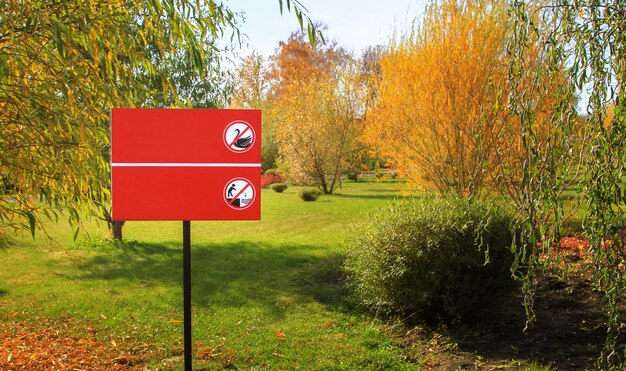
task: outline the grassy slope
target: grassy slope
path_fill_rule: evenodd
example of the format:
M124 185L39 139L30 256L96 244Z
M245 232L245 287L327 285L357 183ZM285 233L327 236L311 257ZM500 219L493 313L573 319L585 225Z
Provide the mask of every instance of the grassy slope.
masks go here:
M265 189L262 194L262 220L258 222L192 222L193 341L202 349L215 354L211 362L196 365L211 368L231 362L238 367L305 368L353 368L357 367L412 368L417 365L401 364L401 350L391 345L380 329L378 321L352 307L341 282L342 242L347 230L370 211L401 195L399 183L347 183L335 196L325 196L312 203L305 203L297 197L297 187L291 187L281 195ZM23 321L32 321L40 317L74 317L104 329L110 336L131 341L152 343L161 351L148 363L158 367L179 367L182 344L182 222L130 222L124 229L125 239L139 241L123 248L94 244L77 244L72 242L70 229L60 224L50 228L57 242L51 243L44 239L20 238L14 247L0 254L0 322L11 316ZM95 241L101 232L95 224L87 227Z

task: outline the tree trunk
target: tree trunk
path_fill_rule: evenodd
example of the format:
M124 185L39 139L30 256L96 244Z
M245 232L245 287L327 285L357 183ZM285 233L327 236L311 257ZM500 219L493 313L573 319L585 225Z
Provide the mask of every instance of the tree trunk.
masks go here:
M114 240L122 241L123 239L122 230L123 226L125 223L125 221L111 221L111 224L110 222L112 236Z
M123 241L122 229L126 221L112 221L110 210L104 207L102 211L103 213L104 219L106 222L114 240Z

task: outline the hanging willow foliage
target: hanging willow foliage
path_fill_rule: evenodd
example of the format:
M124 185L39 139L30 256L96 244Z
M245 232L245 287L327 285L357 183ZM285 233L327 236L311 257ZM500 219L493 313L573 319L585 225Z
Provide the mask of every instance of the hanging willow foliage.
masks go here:
M67 215L72 225L79 226L85 210L107 216L109 207L109 112L112 107L154 106L158 104L171 106L190 105L184 101L197 98L195 91L214 91L212 87L204 88L192 85L187 92L181 91L181 86L194 84L197 77L204 78L217 70L222 51L216 45L216 40L230 36L232 43L239 39L238 16L220 2L212 0L118 0L84 0L55 2L35 0L0 0L0 137L0 247L7 244L14 232L29 231L33 236L44 220L56 220ZM302 28L305 20L311 39L322 37L298 0L279 0L280 6L295 14Z
M0 236L8 237L12 231L29 230L33 235L44 219L58 220L62 216L69 216L70 223L78 225L86 210L108 209L109 201L109 111L111 107L134 107L159 91L175 95L176 91L165 71L160 71L149 50L161 56L174 54L179 50L189 57L189 65L199 75L212 68L205 63L205 56L214 52L206 41L220 37L228 30L235 30L235 15L225 7L209 0L200 3L193 1L121 1L85 0L70 2L24 1L6 0L0 2L3 11L0 17ZM162 82L156 89L148 85L141 77L148 75Z
M508 45L510 90L509 107L520 117L522 141L527 153L523 166L522 188L524 197L520 209L524 217L519 226L521 234L515 248L516 258L515 272L522 279L529 324L535 318L532 308L536 274L540 270L539 255L552 249L558 240L564 215L560 194L574 183L580 185L579 202L584 213L583 232L592 244L588 252L594 261L594 278L599 289L604 293L608 330L605 346L597 364L598 368L623 367L626 357L625 344L619 344L620 334L626 331L618 305L618 298L626 290L626 252L624 247L626 230L626 35L626 1L578 1L558 0L539 3L513 0L511 6L513 32ZM549 135L543 138L536 133L536 95L544 89L542 76L553 75L565 67L569 80L561 85L551 113ZM524 55L536 46L540 49L543 63L533 66L526 65ZM584 117L578 114L577 101L570 99L575 92L586 92L589 100L581 102Z

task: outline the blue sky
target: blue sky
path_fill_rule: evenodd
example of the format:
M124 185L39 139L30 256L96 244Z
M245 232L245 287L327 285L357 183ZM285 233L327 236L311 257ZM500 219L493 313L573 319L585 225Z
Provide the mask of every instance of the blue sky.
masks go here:
M337 41L340 46L354 53L358 57L365 48L379 44L388 44L394 32L408 30L416 17L422 16L429 0L299 0L307 9L311 19L321 22L329 27L324 36L328 39ZM241 27L241 31L248 36L247 43L238 54L245 57L255 50L266 57L272 55L280 42L287 40L290 34L300 28L294 13L280 15L279 0L225 0L225 4L233 11L243 13L245 20ZM588 99L588 92L582 91L579 111L583 111Z
M307 9L311 19L322 22L328 26L325 38L337 41L340 46L359 55L361 51L369 46L379 44L387 44L395 29L403 30L407 29L416 17L423 13L428 0L299 0ZM245 56L254 50L266 56L273 54L279 42L287 40L290 34L298 29L299 25L296 16L292 13L280 15L279 4L278 0L229 0L224 3L234 11L244 13L245 21L241 28L242 32L248 36L248 46L241 51L241 55Z

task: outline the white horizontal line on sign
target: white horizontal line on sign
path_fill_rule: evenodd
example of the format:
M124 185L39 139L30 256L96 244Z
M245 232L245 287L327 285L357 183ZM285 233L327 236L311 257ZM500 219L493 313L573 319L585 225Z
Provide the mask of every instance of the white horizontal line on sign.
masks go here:
M116 167L261 167L261 163L111 163L111 166Z

